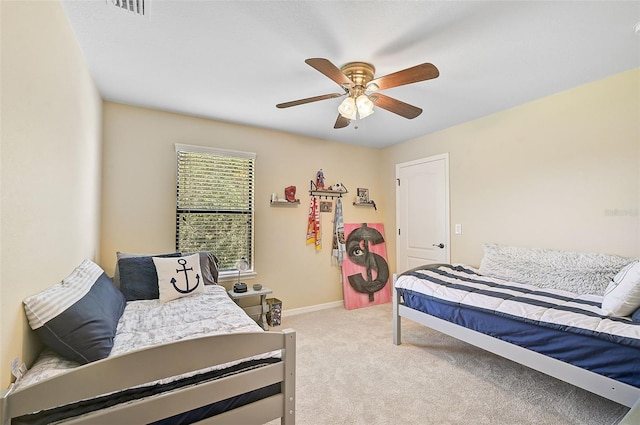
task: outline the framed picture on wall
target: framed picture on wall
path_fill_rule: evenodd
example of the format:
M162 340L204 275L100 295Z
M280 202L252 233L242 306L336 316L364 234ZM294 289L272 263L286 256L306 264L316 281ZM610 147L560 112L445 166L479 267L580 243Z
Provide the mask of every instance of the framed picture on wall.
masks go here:
M328 201L320 201L320 212L324 212L331 213L332 211L332 202Z
M369 201L369 190L366 188L357 188L357 202L360 203L368 203Z

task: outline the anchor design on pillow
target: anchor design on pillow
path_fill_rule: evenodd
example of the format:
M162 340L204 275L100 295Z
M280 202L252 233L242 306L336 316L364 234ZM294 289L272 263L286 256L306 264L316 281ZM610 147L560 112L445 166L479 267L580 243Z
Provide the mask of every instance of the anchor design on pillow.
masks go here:
M184 289L177 286L178 281L173 276L170 282L171 282L173 286L176 291L183 294L187 294L192 292L196 290L199 285L200 281L200 275L196 272L196 281L195 286L190 288L189 277L188 271L193 271L192 267L186 268L187 260L182 258L177 260L182 267L182 269L176 269L176 273L180 274L180 273L184 272Z

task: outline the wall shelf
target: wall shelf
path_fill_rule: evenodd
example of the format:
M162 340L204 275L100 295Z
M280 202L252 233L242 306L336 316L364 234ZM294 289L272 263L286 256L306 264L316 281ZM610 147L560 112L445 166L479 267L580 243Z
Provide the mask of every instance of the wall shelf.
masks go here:
M343 197L341 196L348 193L347 189L343 184L342 186L346 190L340 191L324 189L319 190L314 182L310 180L310 185L309 196L316 196L328 198Z
M348 191L340 192L341 191L323 190L310 190L309 192L310 196L317 196L329 198L340 197L343 195L348 193Z
M374 201L370 201L368 202L353 202L354 207L355 206L364 207L372 207L376 210L378 210Z
M270 201L270 206L275 207L291 207L296 206L300 204L300 200L297 200L293 202L285 201Z

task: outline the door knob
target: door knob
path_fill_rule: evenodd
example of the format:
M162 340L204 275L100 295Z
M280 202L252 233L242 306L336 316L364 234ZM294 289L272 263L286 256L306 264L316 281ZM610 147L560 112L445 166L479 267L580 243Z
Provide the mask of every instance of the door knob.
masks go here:
M442 243L438 243L440 244L432 244L432 246L441 248L442 249L446 246Z

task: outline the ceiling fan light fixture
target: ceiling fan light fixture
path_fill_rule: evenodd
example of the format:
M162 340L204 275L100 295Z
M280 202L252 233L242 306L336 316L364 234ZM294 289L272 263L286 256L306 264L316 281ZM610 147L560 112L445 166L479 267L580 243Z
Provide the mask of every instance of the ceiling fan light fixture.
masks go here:
M350 62L338 68L329 60L322 58L310 58L305 60L306 63L336 83L343 89L343 93L333 93L277 104L276 108L285 108L338 97L346 96L337 109L339 113L334 125L335 129L347 127L351 120L366 118L374 112L374 106L378 107L407 119L414 119L422 113L422 109L408 104L388 96L377 93L378 91L437 78L440 72L432 63L424 63L389 74L374 79L375 67L367 62Z
M356 119L356 115L357 111L356 104L355 100L351 97L347 97L340 105L338 108L338 112L344 117L348 119L352 120Z
M361 119L373 114L374 110L374 103L370 100L368 96L364 94L357 97L356 102L358 113Z

